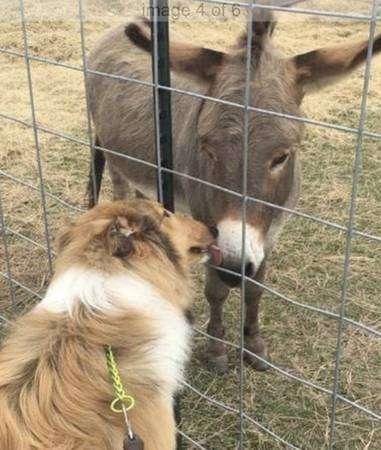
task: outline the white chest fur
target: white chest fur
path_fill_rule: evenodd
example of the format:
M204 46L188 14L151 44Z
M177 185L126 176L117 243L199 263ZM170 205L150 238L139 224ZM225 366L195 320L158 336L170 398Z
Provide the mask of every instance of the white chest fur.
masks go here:
M90 308L106 314L117 314L122 311L133 311L141 312L142 316L149 319L149 332L155 336L153 343L147 347L141 359L136 365L135 370L143 374L148 369L156 381L162 386L166 394L172 396L179 386L183 379L185 365L190 353L191 327L181 313L170 303L161 296L153 286L146 281L132 274L111 276L73 266L57 278L53 280L45 297L36 308L56 313L66 313L70 315L75 305L80 302Z

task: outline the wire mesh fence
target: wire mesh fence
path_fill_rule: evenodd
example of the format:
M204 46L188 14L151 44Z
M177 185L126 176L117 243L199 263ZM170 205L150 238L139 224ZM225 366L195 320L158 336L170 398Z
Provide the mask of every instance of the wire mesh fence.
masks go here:
M364 139L380 142L381 133L368 130L366 126L368 96L370 89L373 47L379 16L380 0L368 1L369 13L363 13L319 10L302 6L303 2L284 1L262 4L254 2L237 2L214 0L204 0L205 5L224 5L247 10L246 85L244 99L239 103L159 83L157 62L156 75L151 82L93 70L88 67L86 51L86 17L82 0L78 0L77 7L82 65L77 65L38 55L32 54L28 31L27 9L23 0L19 0L19 10L24 52L4 47L0 48L0 54L15 58L23 58L25 62L30 110L30 120L25 120L8 113L3 104L0 110L0 120L11 122L32 130L38 183L34 183L16 176L6 170L0 169L0 222L5 265L1 275L6 280L12 305L16 306L18 293L23 291L36 299L43 298L41 292L30 288L13 275L12 256L9 250L9 239L16 239L32 245L45 253L47 278L51 276L54 253L52 246L52 233L49 223L49 202L53 201L75 214L85 209L47 190L41 156L41 139L45 136L51 136L74 144L90 152L97 150L143 165L157 171L159 179L168 174L174 178L185 179L219 191L240 200L242 224L242 250L246 244L246 223L247 205L252 204L264 206L342 233L345 237L339 309L335 311L306 303L245 275L245 260L242 256L240 273L224 268L217 269L228 274L242 277L239 310L239 340L234 342L212 336L200 328L195 326L196 335L219 342L239 353L239 379L238 403L227 404L200 390L190 382L185 384L184 388L219 410L231 413L238 418L238 430L231 448L255 448L247 441L245 424L249 423L256 429L284 447L295 449L309 447L297 445L275 431L254 413L248 413L245 408L245 354L261 360L282 377L292 380L327 396L331 399L329 414L329 434L326 439L327 449L337 448L337 410L339 402L354 410L362 411L377 428L381 419L381 411L365 406L360 399L347 397L340 389L340 375L343 353L342 348L346 327L352 327L370 338L381 338L381 332L378 328L347 316L348 287L353 239L360 238L377 244L381 242L381 235L356 227L356 210ZM251 105L250 98L252 15L256 9L270 10L275 12L335 19L342 19L367 22L369 36L358 126L350 126L297 116L256 107ZM88 75L95 75L151 88L155 91L156 143L160 153L160 97L163 92L221 104L241 110L244 114L242 164L242 191L238 192L177 170L170 166L164 167L159 153L155 164L96 144L92 127L88 88ZM296 122L352 136L355 142L349 209L345 222L341 223L250 196L247 187L248 169L250 116L252 112ZM252 283L285 303L329 319L337 326L332 384L329 388L264 359L245 348L244 336L245 314L245 291ZM32 66L33 62L77 72L83 76L86 105L86 124L87 138L79 137L42 124L37 119ZM17 184L38 195L42 211L43 241L40 242L8 225L4 203L2 184L6 181ZM207 445L179 429L180 433L191 448L208 449ZM154 60L158 61L158 44L157 39L154 47ZM6 323L9 319L2 313L0 319ZM163 200L163 193L158 197Z

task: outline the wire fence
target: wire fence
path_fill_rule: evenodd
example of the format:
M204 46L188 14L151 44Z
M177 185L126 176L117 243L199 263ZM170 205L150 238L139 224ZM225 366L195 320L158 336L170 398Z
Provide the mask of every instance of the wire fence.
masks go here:
M185 383L185 388L217 408L237 415L241 424L237 448L245 448L244 422L248 421L257 429L287 448L298 449L293 443L286 440L246 412L244 406L245 384L244 358L246 353L265 362L275 371L283 376L331 397L329 449L335 449L338 401L369 415L369 420L380 421L381 415L340 393L339 384L341 366L343 335L346 326L350 325L371 336L381 338L381 332L375 328L356 321L346 316L352 242L356 236L375 242L381 242L381 236L371 234L356 228L355 222L363 139L381 140L381 133L371 132L365 129L372 55L377 23L380 19L379 12L380 0L373 0L370 14L347 13L301 8L298 4L303 1L282 1L264 5L251 2L236 2L216 0L204 0L208 4L221 4L244 8L248 13L248 33L246 63L246 90L241 104L161 84L158 80L158 69L156 61L156 75L151 82L90 70L87 64L85 33L85 18L82 0L78 0L78 12L82 57L82 67L31 54L24 0L19 0L19 7L24 47L24 53L0 47L0 53L24 59L27 73L31 121L22 120L0 110L0 118L30 128L33 132L39 184L35 185L0 169L0 223L5 260L5 271L0 274L8 282L10 300L16 305L17 289L22 289L37 299L42 299L41 295L23 284L12 275L12 262L8 241L11 236L31 244L45 251L50 276L52 272L52 263L55 256L51 246L52 238L48 219L49 209L47 200L51 199L77 214L84 209L46 191L41 155L40 137L42 133L60 138L87 148L92 152L99 150L157 170L159 178L166 174L199 183L240 199L242 207L242 249L245 249L247 206L252 203L269 207L345 233L345 250L339 313L303 303L244 275L245 271L245 260L242 256L241 274L221 267L217 270L241 277L240 340L239 345L213 336L200 329L194 328L197 334L238 350L240 357L240 387L238 408L223 403L200 391L189 383ZM253 32L251 22L253 11L258 8L304 15L364 21L369 22L369 42L363 88L359 126L354 128L254 107L250 105L251 36ZM93 134L87 87L89 75L97 75L153 88L155 93L156 138L157 148L160 148L159 98L164 93L174 93L238 108L244 111L243 186L242 192L237 192L162 165L162 158L158 154L157 163L150 162L95 145ZM249 144L249 121L250 111L349 134L356 136L355 158L353 168L350 207L345 226L316 216L251 197L247 188ZM256 285L287 303L310 311L331 319L338 324L333 385L330 389L303 378L250 352L244 345L244 334L245 292L249 283ZM87 141L37 123L31 65L33 61L81 72L85 81L86 101ZM1 180L9 180L38 193L43 213L44 243L39 242L7 226L3 204L3 193L1 187ZM206 449L180 429L179 434L194 448ZM154 59L158 61L158 42L154 47ZM7 318L0 314L0 320L7 322Z

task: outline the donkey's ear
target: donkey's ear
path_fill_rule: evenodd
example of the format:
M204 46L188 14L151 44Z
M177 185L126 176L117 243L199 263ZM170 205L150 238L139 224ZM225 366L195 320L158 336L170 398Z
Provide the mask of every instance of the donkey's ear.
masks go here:
M205 81L213 81L218 70L223 63L226 54L222 52L210 49L187 44L175 43L170 43L170 65L172 70L188 74L196 77ZM151 26L151 22L146 19L142 19L144 26L136 23L132 23L126 26L125 30L125 34L134 45L148 53L152 53L152 43L150 31Z
M258 9L253 10L252 25L252 37L251 48L252 52L257 54L261 52L265 44L266 40L272 36L276 26L276 21L274 16L271 10L263 9ZM241 35L238 41L238 48L246 48L248 43L248 37L246 32L242 35Z
M359 66L366 61L369 41L361 41L363 42L340 46L323 48L296 56L291 59L295 66L297 73L297 83L307 91L320 88L335 81L339 78L347 75ZM374 39L373 51L373 55L381 52L381 33Z

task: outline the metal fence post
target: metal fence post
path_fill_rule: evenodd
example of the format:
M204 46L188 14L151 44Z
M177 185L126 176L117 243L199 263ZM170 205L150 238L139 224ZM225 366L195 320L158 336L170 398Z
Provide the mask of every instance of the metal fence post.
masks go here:
M154 90L155 139L157 163L157 186L158 200L170 211L174 212L174 202L173 173L169 171L173 170L172 133L171 91L161 89L160 86L171 87L170 66L169 31L168 15L163 13L168 7L168 0L150 0L151 28L151 39L153 44L152 61L152 67ZM176 422L178 426L181 421L181 398L178 394L175 399L174 409ZM181 450L183 446L183 434L178 431L177 438L177 450ZM163 172L161 168L170 169Z
M160 86L170 87L170 67L169 44L169 34L168 15L162 13L168 8L168 4L167 0L150 0L150 7L152 24L151 33L153 46L152 61L153 70L155 119L156 139L156 148L158 171L157 184L158 182L158 198L168 210L174 211L173 173L166 171L162 172L162 168L173 170L172 137L171 91L161 89Z

